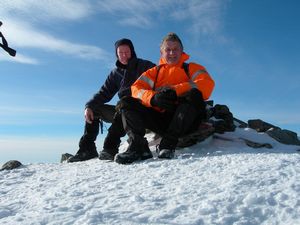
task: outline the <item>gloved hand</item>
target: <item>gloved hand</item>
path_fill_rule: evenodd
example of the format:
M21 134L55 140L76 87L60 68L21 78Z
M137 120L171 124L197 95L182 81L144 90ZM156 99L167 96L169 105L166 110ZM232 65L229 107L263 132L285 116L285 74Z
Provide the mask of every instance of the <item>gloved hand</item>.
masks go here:
M157 93L153 96L150 102L152 106L155 106L168 111L172 111L175 110L177 98L177 95L175 90L169 88L165 88Z

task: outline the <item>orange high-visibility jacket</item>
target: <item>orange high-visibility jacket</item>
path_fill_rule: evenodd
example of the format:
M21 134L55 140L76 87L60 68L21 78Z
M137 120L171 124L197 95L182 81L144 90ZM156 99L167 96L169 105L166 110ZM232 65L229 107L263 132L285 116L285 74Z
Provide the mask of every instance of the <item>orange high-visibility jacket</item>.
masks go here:
M152 107L150 103L151 98L163 87L169 87L175 90L177 94L177 96L181 96L193 88L197 88L202 92L204 100L207 100L210 96L213 90L214 86L214 82L204 67L198 64L194 63L189 63L189 78L184 69L182 65L185 61L189 59L189 55L183 53L180 60L178 64L174 65L168 65L165 60L161 58L159 64L160 68L157 72L158 67L153 67L142 74L134 83L131 87L132 96L141 100L142 104L148 107Z

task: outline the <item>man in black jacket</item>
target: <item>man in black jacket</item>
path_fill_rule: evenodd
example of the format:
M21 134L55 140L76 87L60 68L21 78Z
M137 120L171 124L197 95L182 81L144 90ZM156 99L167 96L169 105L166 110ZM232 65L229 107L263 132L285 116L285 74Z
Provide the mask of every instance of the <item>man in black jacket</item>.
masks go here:
M85 114L85 124L84 133L79 142L79 149L76 154L68 159L68 162L74 162L83 161L98 157L95 143L97 136L99 133L99 125L101 121L104 121L112 124L104 141L103 148L99 155L99 160L113 160L115 155L118 153L118 148L121 141L120 138L126 135L123 126L120 113L116 113L115 106L111 105L105 104L111 100L117 92L119 98L131 95L130 87L137 78L145 71L155 66L152 62L137 58L132 42L128 39L120 39L115 44L115 48L117 59L116 64L116 68L113 69L100 89L86 105ZM152 157L152 152L144 152L145 159Z

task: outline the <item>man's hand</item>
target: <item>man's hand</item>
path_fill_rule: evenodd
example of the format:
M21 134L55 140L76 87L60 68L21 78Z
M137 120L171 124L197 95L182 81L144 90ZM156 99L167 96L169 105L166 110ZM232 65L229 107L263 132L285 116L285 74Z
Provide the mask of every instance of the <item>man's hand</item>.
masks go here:
M154 95L151 100L151 105L154 106L155 106L168 111L172 111L175 110L177 98L177 95L175 90L169 88L165 88L167 89L164 89Z
M94 119L94 115L93 111L89 108L86 108L84 113L86 122L90 124L91 124Z

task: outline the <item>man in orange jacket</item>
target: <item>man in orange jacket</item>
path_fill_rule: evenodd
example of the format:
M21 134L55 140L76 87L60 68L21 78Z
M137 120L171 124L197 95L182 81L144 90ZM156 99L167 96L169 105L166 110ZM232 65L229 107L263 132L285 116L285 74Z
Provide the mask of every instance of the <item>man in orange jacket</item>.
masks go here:
M160 47L161 57L159 65L148 70L141 75L131 87L132 97L124 97L118 104L118 109L121 113L124 128L129 138L129 145L126 151L115 156L116 163L126 164L131 163L137 160L142 160L153 157L150 152L147 141L145 137L145 129L149 129L156 133L160 134L162 138L157 150L158 154L158 158L165 158L169 159L174 157L176 145L179 137L196 129L199 125L206 117L206 105L205 101L210 97L214 87L214 82L203 66L195 63L186 64L185 61L189 59L189 56L183 52L183 46L179 37L174 33L169 33L163 40ZM144 152L149 153L144 156Z

